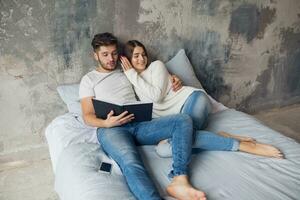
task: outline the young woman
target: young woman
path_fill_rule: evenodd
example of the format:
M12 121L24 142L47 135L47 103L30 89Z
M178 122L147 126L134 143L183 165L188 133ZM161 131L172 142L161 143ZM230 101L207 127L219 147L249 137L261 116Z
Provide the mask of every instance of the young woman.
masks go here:
M143 44L136 40L131 40L126 43L124 51L126 57L122 56L121 58L121 64L125 74L134 87L136 93L141 101L149 101L153 102L153 118L179 113L189 114L192 118L195 131L195 138L193 147L197 149L207 150L240 151L263 156L279 158L283 158L283 154L276 148L270 145L258 143L253 138L233 135L225 132L215 133L202 130L205 123L206 119L213 108L210 100L204 90L186 86L184 86L177 92L172 91L169 77L170 75L164 65L161 61L156 61L148 65L148 57L146 49ZM158 154L163 157L168 157L172 155L170 141L161 141L158 146L157 149Z

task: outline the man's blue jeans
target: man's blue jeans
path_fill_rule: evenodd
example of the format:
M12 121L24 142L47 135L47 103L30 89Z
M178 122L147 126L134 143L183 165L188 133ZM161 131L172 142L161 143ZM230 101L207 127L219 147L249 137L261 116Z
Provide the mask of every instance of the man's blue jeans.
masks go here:
M203 92L199 91L194 91L187 99L184 104L181 110L181 113L189 115L193 119L194 137L194 141L192 151L193 153L197 153L204 150L217 151L237 151L239 146L239 141L232 138L224 137L215 133L201 129L205 128L204 127L209 114L211 111L211 104L207 96ZM171 157L172 153L171 145L172 143L172 139L169 139L167 143L159 144L156 148L157 153L162 157Z
M130 123L119 127L107 128L98 128L97 133L98 139L104 151L113 159L117 162L121 169L130 189L136 198L146 200L161 199L155 186L145 168L139 153L137 149L136 145L156 145L159 141L170 138L172 139L173 165L172 175L176 176L181 175L187 175L188 165L190 161L191 150L193 135L193 127L191 118L187 115L181 114L158 118L148 122Z

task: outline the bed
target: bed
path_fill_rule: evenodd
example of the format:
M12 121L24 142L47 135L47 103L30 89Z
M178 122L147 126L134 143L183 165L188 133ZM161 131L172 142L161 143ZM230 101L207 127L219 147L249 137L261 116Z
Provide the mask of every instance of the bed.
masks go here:
M282 150L285 155L286 159L267 158L238 152L203 151L193 155L189 174L192 184L205 192L209 200L267 200L272 199L293 200L300 199L300 144L293 140L269 128L251 116L233 109L225 109L209 116L207 130L218 132L222 130L235 134L254 137L258 142L271 144ZM105 155L95 137L96 128L85 126L82 119L78 99L78 84L59 86L58 91L63 100L67 104L69 112L54 119L45 130L55 179L55 189L61 200L94 200L135 199L129 190L124 178L117 164ZM171 168L172 158L160 158L155 151L155 146L140 146L139 150L142 155L144 162L161 194L166 199L173 199L167 196L165 189L170 182L168 174ZM100 173L99 169L101 162L108 162L114 165L111 174Z

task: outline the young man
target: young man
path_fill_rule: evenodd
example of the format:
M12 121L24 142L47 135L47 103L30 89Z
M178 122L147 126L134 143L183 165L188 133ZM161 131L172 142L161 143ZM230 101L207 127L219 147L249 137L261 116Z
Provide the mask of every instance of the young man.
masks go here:
M127 111L115 117L113 111L108 114L106 119L101 119L96 117L92 102L92 98L96 98L102 100L117 103L134 102L136 99L132 86L123 73L117 68L118 52L118 42L116 37L109 33L102 33L94 36L92 43L94 51L94 58L98 63L98 67L84 76L81 81L79 94L80 96L84 120L87 125L98 127L97 133L99 142L106 153L118 163L124 175L130 189L136 198L144 200L147 199L161 199L158 192L144 167L143 163L136 147L136 143L143 145L153 145L164 139L172 138L173 160L173 170L169 173L173 178L171 183L167 188L167 193L177 199L206 199L204 193L192 187L188 180L187 174L188 166L190 160L192 141L192 121L189 116L180 114L161 118L146 122L138 122L127 123L134 119L133 115L128 115Z

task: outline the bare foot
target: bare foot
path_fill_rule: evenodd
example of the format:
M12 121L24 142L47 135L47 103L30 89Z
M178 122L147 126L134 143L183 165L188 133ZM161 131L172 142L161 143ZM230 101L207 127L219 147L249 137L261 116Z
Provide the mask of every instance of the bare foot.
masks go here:
M241 143L240 141L239 151L247 152L247 153L264 156L269 157L280 158L280 159L284 158L284 157L281 151L275 147L271 145L258 143L251 142L247 142L243 141Z
M165 140L161 140L158 144L159 145L164 144L168 142L168 139L163 139Z
M246 136L242 136L231 134L223 131L219 131L221 132L218 132L218 134L224 137L227 137L235 139L241 142L242 141L251 142L255 142L257 141L253 138Z
M173 197L179 200L206 200L205 193L191 186L190 183L189 183L186 175L181 175L173 178L173 180L170 185L166 188L168 194Z

